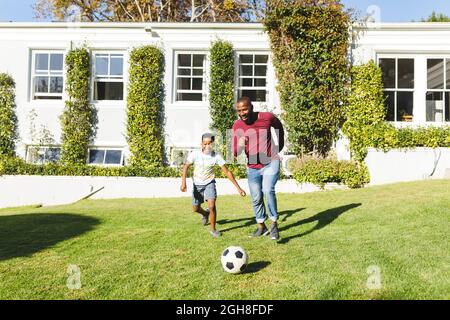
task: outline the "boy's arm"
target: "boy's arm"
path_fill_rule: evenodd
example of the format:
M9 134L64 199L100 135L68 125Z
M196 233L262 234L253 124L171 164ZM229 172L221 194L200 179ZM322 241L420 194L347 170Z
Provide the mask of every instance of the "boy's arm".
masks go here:
M182 183L180 189L182 192L186 192L187 188L186 185L186 181L187 173L189 169L192 164L191 163L187 163L183 166L182 179Z
M246 196L246 192L240 187L233 174L226 166L227 165L222 165L221 168L223 172L234 185L237 189L239 194L242 196Z

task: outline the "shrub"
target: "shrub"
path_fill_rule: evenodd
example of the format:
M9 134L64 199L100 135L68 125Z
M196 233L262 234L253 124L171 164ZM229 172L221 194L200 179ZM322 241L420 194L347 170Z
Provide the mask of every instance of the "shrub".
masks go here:
M15 142L18 136L17 131L17 117L15 113L15 85L14 81L10 75L2 73L0 73L0 157L9 157L15 155Z

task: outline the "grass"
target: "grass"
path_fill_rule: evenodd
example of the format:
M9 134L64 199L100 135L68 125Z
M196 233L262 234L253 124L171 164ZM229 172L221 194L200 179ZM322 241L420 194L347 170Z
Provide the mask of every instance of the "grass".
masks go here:
M224 237L211 239L207 227L201 226L199 216L190 212L190 199L154 199L86 200L72 205L51 207L26 207L0 210L0 299L450 299L450 180L437 180L372 187L364 189L331 191L298 195L290 194L278 194L281 239L278 244L267 237L252 240L248 236L255 228L249 198L242 199L237 196L221 196L218 202L218 226ZM240 275L231 275L224 272L220 264L221 251L229 245L239 245L246 249L250 257L250 264L245 273ZM66 285L69 264L76 264L81 270L81 290L69 290ZM370 275L367 269L376 265L381 273L381 289L369 289L366 284Z

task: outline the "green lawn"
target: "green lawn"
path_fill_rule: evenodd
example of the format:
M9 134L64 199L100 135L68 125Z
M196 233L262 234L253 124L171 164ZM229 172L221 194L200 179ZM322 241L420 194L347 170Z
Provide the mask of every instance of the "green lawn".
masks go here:
M450 299L450 179L372 187L363 189L332 191L299 195L279 194L280 228L282 239L278 244L267 237L252 240L248 236L255 228L249 197L243 199L236 196L218 197L219 227L224 237L211 239L207 227L201 226L199 216L190 212L190 199L86 200L72 205L42 208L29 207L0 210L0 299L428 299ZM250 257L250 264L245 274L231 276L222 270L220 260L221 250L230 245L239 245L246 249ZM71 263L80 267L82 286L81 290L69 290L66 285L67 269ZM369 289L366 284L370 275L367 271L370 266L377 266L381 272L381 289Z

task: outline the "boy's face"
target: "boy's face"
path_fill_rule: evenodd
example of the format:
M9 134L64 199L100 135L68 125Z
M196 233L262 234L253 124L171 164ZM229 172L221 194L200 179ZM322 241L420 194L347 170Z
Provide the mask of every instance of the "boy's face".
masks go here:
M213 151L214 143L211 139L212 138L204 138L201 144L202 150L205 154L209 154Z

